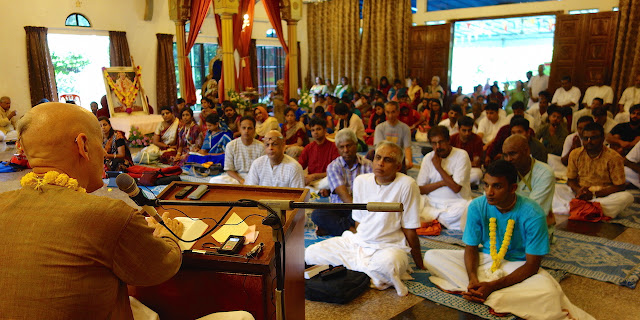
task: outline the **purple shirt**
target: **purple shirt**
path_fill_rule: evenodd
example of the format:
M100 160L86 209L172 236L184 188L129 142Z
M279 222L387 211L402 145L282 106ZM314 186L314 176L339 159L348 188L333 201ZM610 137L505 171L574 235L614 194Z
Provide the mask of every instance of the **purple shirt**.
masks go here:
M372 162L364 157L357 155L356 163L350 168L347 165L343 157L339 156L327 166L327 176L329 184L329 188L331 191L330 199L332 203L343 203L342 199L340 198L338 194L332 193L336 188L343 185L346 186L350 193L352 194L353 180L359 175L372 172Z

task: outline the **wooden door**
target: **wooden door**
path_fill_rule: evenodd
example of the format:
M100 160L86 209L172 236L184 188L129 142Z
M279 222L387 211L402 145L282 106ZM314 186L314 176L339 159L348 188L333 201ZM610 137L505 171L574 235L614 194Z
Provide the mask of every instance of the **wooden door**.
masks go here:
M610 84L617 27L618 12L601 12L603 13L572 15L557 15L554 43L554 50L549 85L549 92L553 93L560 85L560 79L565 76L571 76L573 84L579 88L583 94L589 86L594 85L595 75L600 74L606 84Z
M407 69L410 77L417 77L420 84L423 88L429 84L433 76L440 76L440 84L447 92L449 87L449 82L452 30L452 22L447 24L428 26L411 26L409 34L409 56Z

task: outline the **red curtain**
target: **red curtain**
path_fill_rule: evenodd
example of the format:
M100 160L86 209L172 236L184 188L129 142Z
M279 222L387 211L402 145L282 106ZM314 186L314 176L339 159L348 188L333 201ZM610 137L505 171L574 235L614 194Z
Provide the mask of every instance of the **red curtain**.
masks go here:
M253 83L251 75L251 64L249 56L254 17L255 5L255 0L241 0L240 3L239 14L235 15L233 21L234 37L235 41L234 46L238 52L241 58L240 65L240 69L237 75L236 87L238 88L238 92L244 91L248 87L253 87ZM245 13L249 16L249 25L243 31L242 27Z
M185 49L185 54L187 57L185 60L185 84L183 84L186 92L185 98L187 105L194 105L196 102L195 86L192 74L190 61L188 57L188 54L194 45L199 32L211 3L211 0L193 0L191 6L190 30Z
M285 66L284 87L284 97L285 101L289 101L289 49L285 38L283 34L283 28L281 18L280 5L279 7L280 0L262 0L267 14L272 26L275 30L282 47L286 54Z

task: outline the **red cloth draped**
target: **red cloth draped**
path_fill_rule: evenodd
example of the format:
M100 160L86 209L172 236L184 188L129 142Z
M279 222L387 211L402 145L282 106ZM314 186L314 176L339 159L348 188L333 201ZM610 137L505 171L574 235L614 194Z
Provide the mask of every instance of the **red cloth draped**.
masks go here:
M289 89L289 49L285 38L283 34L283 28L281 18L280 5L279 7L280 0L263 0L263 3L270 22L272 26L275 30L282 47L286 54L285 66L284 87L284 97L285 101L288 101L290 96Z
M253 87L250 67L249 52L253 26L255 6L255 0L240 0L239 14L235 15L233 21L233 30L235 42L234 46L238 52L241 58L240 65L240 69L237 73L236 86L238 92L242 92L248 87ZM250 24L243 31L242 27L244 19L244 14L248 14Z
M185 100L188 105L194 105L196 102L196 91L191 69L191 66L188 54L194 45L199 32L205 18L210 5L211 5L211 0L193 0L191 4L191 9L190 30L185 49L185 55L187 56L185 60L185 84L181 84L185 90Z

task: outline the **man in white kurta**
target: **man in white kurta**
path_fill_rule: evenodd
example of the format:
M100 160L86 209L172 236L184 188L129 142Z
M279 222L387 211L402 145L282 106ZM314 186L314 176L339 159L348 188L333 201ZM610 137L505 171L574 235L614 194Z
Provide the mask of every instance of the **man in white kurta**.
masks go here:
M510 124L505 120L505 117L500 116L498 111L499 107L496 103L490 103L485 107L486 117L479 122L477 134L481 137L486 148L489 143L493 140L502 126Z
M614 95L613 89L609 86L604 84L601 73L595 73L594 80L595 84L587 89L583 98L582 103L585 107L592 103L593 99L598 98L602 99L604 104L612 104Z
M561 79L561 87L557 89L554 94L552 99L552 103L557 105L563 109L570 108L572 112L571 113L578 111L581 94L580 89L572 85L571 78L566 76ZM562 115L568 115L569 113L567 112Z
M289 156L284 154L285 142L282 135L279 131L273 130L267 133L264 137L265 155L258 158L252 163L249 172L245 181L245 185L252 185L278 187L300 188L304 188L304 173L302 168L298 162Z
M471 162L466 151L451 146L447 128L441 126L437 126L430 129L428 136L430 142L434 149L423 158L417 181L422 198L421 220L428 222L436 220L448 229L461 230L460 222L471 199L470 178Z
M224 167L225 173L211 178L209 183L230 184L244 184L252 163L264 153L264 144L255 138L255 119L250 116L245 116L240 120L239 130L241 134L240 138L233 140L226 145L225 150L225 158Z
M622 95L618 103L620 111L624 110L627 114L632 105L640 104L640 74L635 77L634 86L629 87L624 90Z
M515 167L505 160L498 160L488 166L484 179L486 195L474 199L469 206L463 241L466 245L465 250L428 250L425 255L425 265L432 275L430 281L445 291L461 293L465 299L487 305L496 313L511 313L521 318L537 320L576 319L582 320L594 318L570 302L557 282L540 266L543 256L549 252L549 243L545 215L539 205L532 200L516 194L517 186L516 182L517 172ZM492 237L495 242L495 251L499 253L508 238L510 244L501 261L497 263L495 270L491 270L494 261L491 254ZM513 220L513 227L510 238L505 237L509 220ZM491 235L490 230L490 220L495 220L495 230Z
M529 90L529 94L530 98L528 103L528 107L530 107L539 100L539 92L546 90L548 89L549 76L544 74L544 65L538 65L538 70L539 74L531 78L528 83L527 86Z
M413 179L399 172L401 168L403 149L390 142L384 141L377 146L373 166L374 173L362 174L355 178L353 186L353 203L384 202L395 202L404 204L404 212L370 212L362 210L353 210L352 217L356 222L356 234L348 230L339 237L335 237L309 246L305 251L305 260L307 264L343 265L348 269L366 273L371 279L372 286L380 290L393 286L399 296L405 296L409 291L402 281L412 278L408 275L411 271L407 253L410 252L418 268L424 268L416 229L420 227L419 211L420 199L418 186Z
M640 142L632 148L626 156L624 161L625 165L624 169L625 173L626 181L630 183L639 188L640 188Z
M6 96L0 98L0 141L9 140L17 140L17 131L15 130L16 124L18 118L15 110L9 111L11 104L11 99Z

